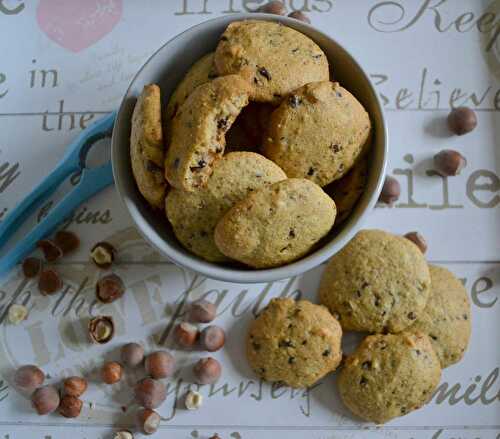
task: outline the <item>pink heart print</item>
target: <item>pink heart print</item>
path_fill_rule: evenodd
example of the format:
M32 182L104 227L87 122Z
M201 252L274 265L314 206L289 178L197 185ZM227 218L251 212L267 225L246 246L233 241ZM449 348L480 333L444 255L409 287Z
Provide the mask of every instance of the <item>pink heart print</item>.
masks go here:
M122 15L122 0L40 0L37 10L37 21L40 28L49 38L61 46L74 52L79 52L93 45L110 32L119 21Z

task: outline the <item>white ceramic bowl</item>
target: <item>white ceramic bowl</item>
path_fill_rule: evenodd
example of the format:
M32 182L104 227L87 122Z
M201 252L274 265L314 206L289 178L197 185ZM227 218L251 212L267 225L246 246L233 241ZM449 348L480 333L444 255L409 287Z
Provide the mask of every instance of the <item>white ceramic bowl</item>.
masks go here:
M298 275L319 265L341 249L357 232L377 201L383 183L387 154L387 132L382 108L374 88L367 75L350 54L332 38L305 23L285 17L266 14L239 14L224 16L204 22L189 29L169 41L153 54L134 77L122 101L114 128L112 139L112 159L116 188L135 225L146 240L160 252L175 263L211 278L240 283L267 282ZM300 260L278 268L256 270L239 268L207 262L184 249L177 241L165 217L152 212L137 190L131 170L129 150L130 122L134 104L144 85L151 83L159 83L162 93L162 108L166 108L168 98L185 73L194 62L207 53L215 49L220 36L230 22L244 19L256 19L278 21L303 33L315 41L325 52L333 68L335 79L356 96L369 112L374 128L373 144L367 188L349 218L335 234L325 240L323 246Z

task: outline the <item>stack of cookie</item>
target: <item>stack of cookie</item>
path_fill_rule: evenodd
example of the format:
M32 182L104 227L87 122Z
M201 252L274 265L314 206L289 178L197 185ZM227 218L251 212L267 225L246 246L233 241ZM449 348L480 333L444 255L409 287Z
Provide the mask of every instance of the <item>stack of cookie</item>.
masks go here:
M193 65L171 96L162 121L160 91L156 85L146 86L134 109L131 139L132 168L139 190L152 207L165 210L177 239L187 250L208 261L218 263L241 263L256 269L280 266L301 258L313 250L334 226L345 220L363 191L367 173L367 154L370 144L371 125L369 116L357 99L339 84L330 80L331 67L321 48L312 40L296 30L272 21L247 20L231 23L221 37L215 52L206 55Z
M417 409L429 401L440 380L442 369L460 361L468 345L471 331L470 307L465 287L453 274L444 268L428 265L419 248L411 240L378 230L363 230L343 249L331 259L323 274L319 291L320 305L286 299L274 299L251 325L247 341L247 356L254 371L265 380L282 381L294 387L310 386L327 373L334 370L339 365L341 330L369 333L353 354L346 358L338 378L338 385L341 397L347 407L360 418L381 424Z

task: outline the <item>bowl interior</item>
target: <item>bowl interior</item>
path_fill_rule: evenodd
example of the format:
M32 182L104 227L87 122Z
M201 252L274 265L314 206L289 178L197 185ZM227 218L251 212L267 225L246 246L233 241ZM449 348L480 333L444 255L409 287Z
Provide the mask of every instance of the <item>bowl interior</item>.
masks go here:
M220 17L200 24L179 35L164 45L147 61L134 78L123 99L114 128L112 142L112 160L116 186L120 197L141 234L156 248L175 263L198 272L208 277L234 282L267 282L297 275L317 266L342 248L360 228L363 219L377 201L383 181L387 151L387 134L381 105L370 81L359 65L339 44L323 33L304 23L285 17L262 14L239 14ZM229 23L240 19L258 19L279 21L309 36L322 48L329 60L335 80L350 91L364 106L370 115L374 130L369 177L366 189L347 221L333 234L326 239L322 247L298 261L279 268L259 270L244 269L214 264L203 260L187 251L178 243L166 218L149 207L136 188L130 165L129 144L132 112L136 99L145 84L159 83L162 93L162 108L166 108L169 97L190 66L205 54L215 50L219 38Z

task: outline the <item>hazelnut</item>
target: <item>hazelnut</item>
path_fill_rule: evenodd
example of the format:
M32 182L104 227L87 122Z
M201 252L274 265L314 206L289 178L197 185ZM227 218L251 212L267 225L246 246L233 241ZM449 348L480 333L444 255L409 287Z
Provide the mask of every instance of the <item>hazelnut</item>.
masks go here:
M445 176L455 176L460 174L461 170L465 167L467 163L465 158L458 151L450 150L443 150L434 156L434 163L435 169L440 175Z
M173 332L173 336L174 340L179 346L184 347L192 347L196 342L198 338L199 332L197 327L189 323L185 322L180 322L182 323L177 324Z
M391 176L386 176L379 198L380 202L391 205L398 200L401 192L400 185L398 180Z
M65 394L71 396L76 397L80 397L87 389L88 383L87 385L87 380L81 377L76 376L72 376L65 379L63 383L63 389Z
M37 242L37 247L41 249L44 255L45 259L49 262L53 262L58 259L63 255L62 249L52 241L48 239L44 239Z
M224 330L220 327L215 325L210 325L203 329L200 335L200 343L203 349L207 351L212 352L216 351L220 349L224 346L225 340L225 334Z
M415 231L408 233L404 235L404 237L413 242L420 250L423 254L425 254L427 249L427 243L424 237L419 232Z
M23 273L26 278L33 278L37 276L41 270L42 262L39 258L32 257L28 257L23 261L22 265L22 269Z
M75 418L79 416L83 405L83 402L75 396L68 395L64 395L61 399L58 410L61 415L67 418Z
M58 407L60 402L60 398L59 394L57 390L54 386L49 385L42 387L38 388L33 394L31 399L32 405L36 411L39 415L43 415L51 413L55 411Z
M459 107L453 109L449 114L447 120L449 129L456 135L463 135L468 133L472 131L476 128L477 124L477 117L475 112L471 108L465 107Z
M256 12L272 14L279 15L285 15L287 11L286 8L282 2L277 0L273 0L275 1L271 1L264 5L258 8Z
M198 392L193 391L189 391L186 395L184 400L186 409L191 410L197 410L202 406L203 402L203 396Z
M88 327L90 339L94 342L100 344L104 344L108 342L113 338L114 334L114 322L112 316L98 316L91 319Z
M120 363L113 361L109 361L104 364L101 369L101 380L107 384L112 384L116 383L120 381L122 377L122 373L123 369Z
M63 284L61 279L59 275L56 270L52 269L44 269L40 274L38 285L39 291L44 295L50 295L58 291L62 288Z
M222 368L220 363L215 359L211 357L207 357L199 360L194 366L193 370L196 382L201 385L208 384L212 384L216 382L220 377Z
M64 255L65 255L74 251L77 250L80 245L80 241L77 235L71 231L67 231L61 230L63 231L58 231L55 235L54 240L55 244L59 247Z
M134 439L133 433L127 430L122 430L117 432L116 432L113 437L113 439Z
M301 11L299 10L295 11L294 11L289 14L288 17L296 19L310 24L311 22L311 21L308 16Z
M216 306L212 303L205 300L199 300L191 304L189 312L189 318L192 322L203 323L208 323L214 320L216 316Z
M14 375L14 382L17 388L21 390L26 392L31 393L38 388L42 386L45 379L45 375L41 369L34 365L24 365L17 369Z
M143 362L144 358L144 348L140 344L136 343L128 343L122 347L121 352L121 359L124 364L129 367L134 368L138 366Z
M175 360L173 356L169 353L165 351L157 351L147 356L145 360L145 369L147 374L156 379L165 378L170 376L173 374L175 367Z
M10 323L16 325L20 323L25 320L28 314L28 310L25 306L17 304L13 304L9 307L8 312L8 316L7 316Z
M113 264L115 256L116 251L113 245L107 242L99 242L93 246L90 252L90 257L97 267L104 269L108 268Z
M165 401L167 392L164 384L160 381L150 378L145 378L137 383L134 389L135 399L138 404L146 408L153 409L158 407Z
M219 435L216 433L209 438L210 439L221 439Z
M108 304L113 302L123 296L125 291L125 287L122 280L118 275L114 274L109 274L99 279L96 285L96 297L100 302Z
M156 432L159 426L161 419L159 414L153 410L149 409L141 409L137 414L137 419L139 426L141 430L144 434L148 435L152 434Z

